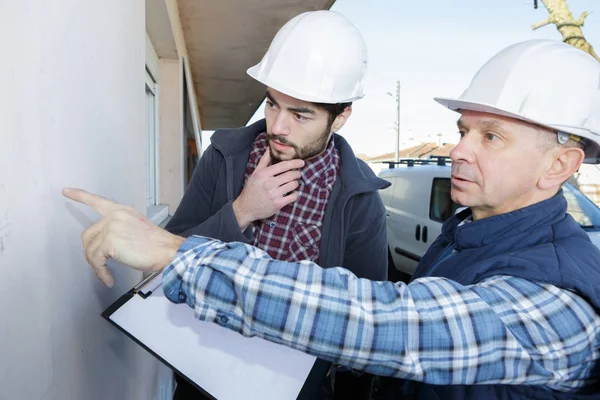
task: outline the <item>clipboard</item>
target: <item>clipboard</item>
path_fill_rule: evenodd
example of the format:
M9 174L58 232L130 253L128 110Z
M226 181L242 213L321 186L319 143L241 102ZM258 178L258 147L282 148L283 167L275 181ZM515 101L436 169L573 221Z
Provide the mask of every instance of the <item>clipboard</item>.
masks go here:
M174 304L165 297L161 287L161 273L155 273L146 278L102 312L102 317L108 321L210 398L217 400L259 399L264 400L308 400L316 398L323 380L329 368L330 363L296 350L255 337L248 338L216 324L197 320L192 309L186 304Z

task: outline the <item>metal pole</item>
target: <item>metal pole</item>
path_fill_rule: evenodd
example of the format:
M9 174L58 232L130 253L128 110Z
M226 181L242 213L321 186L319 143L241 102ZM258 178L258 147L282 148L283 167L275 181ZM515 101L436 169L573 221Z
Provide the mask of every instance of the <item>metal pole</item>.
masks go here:
M398 162L399 160L400 137L400 90L401 88L400 81L397 81L397 91L396 95L397 107L397 126L395 149L395 161Z

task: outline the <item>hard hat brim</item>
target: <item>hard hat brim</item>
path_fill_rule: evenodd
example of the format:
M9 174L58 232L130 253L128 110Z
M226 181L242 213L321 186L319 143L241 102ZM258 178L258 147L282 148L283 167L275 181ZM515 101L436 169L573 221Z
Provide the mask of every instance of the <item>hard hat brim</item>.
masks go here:
M504 116L521 120L537 124L537 123L517 114L511 113L491 105L483 103L473 102L452 98L434 97L435 101L453 111L459 112L462 110L481 112Z
M579 128L564 126L558 126L550 124L546 124L530 119L518 114L509 112L488 104L476 102L472 102L454 98L434 97L435 101L453 111L460 112L463 110L480 112L503 116L527 122L547 128L551 130L564 132L587 138L591 132ZM600 147L595 142L591 141L585 150L585 163L596 164L600 164Z
M306 93L302 93L285 86L280 83L270 81L267 79L260 76L260 63L247 69L247 74L254 79L266 86L291 97L301 100L314 103L335 104L352 102L363 98L365 94L346 98L337 98L328 96L310 95Z

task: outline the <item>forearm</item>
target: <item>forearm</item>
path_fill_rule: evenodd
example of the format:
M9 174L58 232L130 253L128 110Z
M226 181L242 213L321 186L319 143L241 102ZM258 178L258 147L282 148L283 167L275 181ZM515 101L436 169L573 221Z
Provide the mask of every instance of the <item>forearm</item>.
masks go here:
M232 206L232 202L228 202L216 213L200 223L186 229L181 234L182 237L199 236L210 237L225 242L235 242L250 243L250 237L245 235L239 226Z
M232 210L240 231L245 231L250 225L254 220L253 218L247 211L240 202L240 199L235 199L232 204Z
M514 278L508 283L502 279L484 285L465 287L439 277L416 281L409 286L361 279L340 268L322 269L311 262L287 263L273 260L260 250L237 243L225 244L194 237L185 244L173 264L165 271L164 280L167 295L176 302L179 291L184 293L199 319L213 321L247 336L258 336L352 368L380 375L392 376L437 384L471 384L510 383L549 384L579 361L568 344L589 340L590 331L575 330L550 346L557 351L547 352L548 343L522 326L535 331L540 329L553 330L552 318L548 317L537 321L534 316L512 307L503 296L504 291L517 290L510 285L532 285L530 291L539 290L538 296L557 297L534 283ZM596 316L592 321L580 321L585 327L598 323ZM547 307L552 310L562 309L566 305L557 303ZM569 364L565 365L565 353Z

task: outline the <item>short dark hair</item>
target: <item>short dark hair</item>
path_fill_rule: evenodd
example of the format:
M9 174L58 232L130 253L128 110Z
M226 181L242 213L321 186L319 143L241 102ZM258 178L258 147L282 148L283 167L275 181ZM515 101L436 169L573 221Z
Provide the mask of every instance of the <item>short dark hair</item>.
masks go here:
M328 104L326 103L312 103L317 107L324 110L328 113L328 129L332 125L334 121L346 108L351 106L353 102L347 102L345 103Z

